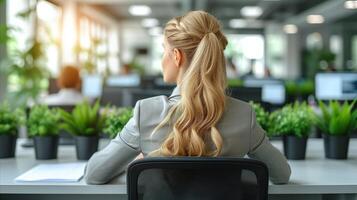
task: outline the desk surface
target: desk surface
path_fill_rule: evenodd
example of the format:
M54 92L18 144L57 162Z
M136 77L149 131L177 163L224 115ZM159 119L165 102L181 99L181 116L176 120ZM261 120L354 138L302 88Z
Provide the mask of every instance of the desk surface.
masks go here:
M323 143L321 139L310 139L308 142L306 160L300 161L289 161L292 169L292 174L290 183L285 185L269 185L269 194L338 194L357 193L357 139L352 139L350 143L348 160L330 160L324 158L323 147ZM6 159L0 159L0 193L13 194L126 194L125 176L122 176L108 184L104 185L86 185L83 180L75 183L33 183L15 182L14 178L25 172L34 166L41 163L53 163L76 162L74 146L60 146L58 160L40 161L35 160L34 155L34 150L31 148L22 148L20 145L23 140L19 140L16 152L16 158ZM282 145L281 141L273 141L273 144L280 149L282 149ZM100 147L104 147L108 141L101 141Z

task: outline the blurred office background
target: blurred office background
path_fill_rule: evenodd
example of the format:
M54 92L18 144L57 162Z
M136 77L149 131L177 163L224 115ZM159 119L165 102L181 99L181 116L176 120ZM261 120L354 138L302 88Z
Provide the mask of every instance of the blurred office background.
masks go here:
M26 105L38 102L42 97L59 91L56 82L62 67L69 64L80 67L82 82L80 90L85 97L101 100L102 105L110 104L118 106L133 106L136 100L161 94L169 96L174 86L163 83L161 75L162 37L163 27L168 20L175 16L181 15L191 10L205 10L217 17L221 22L229 43L225 51L230 90L230 95L247 101L251 100L262 103L269 109L298 100L303 100L313 104L315 100L352 100L357 98L357 1L332 0L153 0L0 0L0 59L1 63L0 86L0 102L6 98L13 105Z

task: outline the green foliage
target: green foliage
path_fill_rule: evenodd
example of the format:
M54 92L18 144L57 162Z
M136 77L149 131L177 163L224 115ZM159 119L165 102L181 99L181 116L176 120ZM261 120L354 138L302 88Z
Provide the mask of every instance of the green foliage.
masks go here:
M0 24L0 44L6 44L7 41L11 39L9 35L9 30L11 29L7 26L2 24Z
M231 87L235 87L242 86L243 85L243 81L240 79L228 79L228 86Z
M134 70L132 71L139 73L137 74L143 75L145 74L145 70L143 65L138 62L136 58L135 58L129 63L127 64L129 65L131 70Z
M330 101L328 105L327 105L320 101L319 106L321 110L321 115L316 114L314 120L318 128L322 130L324 134L335 135L348 135L352 130L357 129L357 110L352 110L356 100L349 104L347 101L342 104L336 101Z
M29 136L33 137L34 136L48 136L57 135L59 131L59 127L58 125L60 118L60 114L59 116L58 110L53 109L49 109L47 106L43 105L37 105L32 108L30 112L29 118L27 122Z
M257 121L264 130L267 131L269 130L270 121L269 117L269 113L266 111L264 109L260 104L254 103L252 102L253 101L249 102L253 108L256 114L256 119Z
M306 66L306 70L307 76L309 79L313 79L318 71L324 70L328 70L329 69L327 68L332 66L334 61L335 61L336 55L328 49L323 49L316 48L308 50L307 50L303 53L302 58L303 56L303 65Z
M28 8L29 9L24 10L21 12L17 13L17 15L16 16L25 20L28 20L31 16L32 14L36 12L36 5L34 5ZM37 2L36 3L37 5Z
M310 80L306 80L304 81L297 82L295 81L286 81L285 83L285 87L288 95L292 96L305 95L313 94L314 92L314 82Z
M77 105L71 113L69 113L63 110L60 110L61 117L63 121L60 126L61 128L74 135L81 136L92 136L99 135L102 130L105 120L105 115L100 115L99 113L100 105L98 100L93 107L86 101L82 102L82 103Z
M44 65L45 58L44 49L44 44L36 39L36 37L30 38L27 42L25 48L20 48L16 43L16 41L9 41L9 38L13 31L22 32L21 28L15 27L6 27L1 31L0 29L0 34L4 40L8 44L9 48L9 62L6 67L5 72L7 74L9 85L13 89L7 96L11 104L17 106L25 106L29 98L35 101L41 91L45 89L47 85L45 81L49 75ZM17 14L17 17L24 21L29 19L32 15L36 14L36 10L37 0L36 2L27 9ZM15 40L15 37L10 39Z
M17 135L17 132L18 126L24 124L25 120L25 115L22 109L16 109L14 112L7 103L2 103L0 106L0 135Z
M127 108L118 108L113 110L109 113L105 122L104 133L106 133L111 138L115 138L117 134L121 131L129 120L133 115L133 108L129 107Z
M16 50L12 56L11 54L11 64L7 71L8 75L12 77L16 82L17 87L15 91L8 95L12 103L16 103L18 105L26 105L27 100L30 99L36 100L39 94L44 88L43 81L48 75L47 71L43 65L43 61L44 57L43 48L42 44L38 42L34 42L28 49L22 50ZM10 84L12 79L9 79Z
M272 125L270 131L272 133L279 136L284 135L293 135L299 137L306 137L310 134L310 129L313 123L313 115L311 110L306 103L301 103L295 102L294 104L290 104L285 106L281 109L276 111L271 114L270 118Z

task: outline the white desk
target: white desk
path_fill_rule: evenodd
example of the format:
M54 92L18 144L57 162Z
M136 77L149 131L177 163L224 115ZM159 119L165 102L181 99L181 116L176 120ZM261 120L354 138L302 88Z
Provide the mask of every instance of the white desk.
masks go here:
M291 182L286 185L269 185L269 199L340 199L357 200L357 139L352 139L350 144L348 160L330 160L324 158L322 139L310 139L308 142L307 156L306 160L300 161L289 161L292 171ZM14 182L14 178L36 165L40 163L59 163L76 161L74 146L60 146L58 160L40 161L35 160L33 148L22 148L20 145L23 140L19 140L16 152L16 157L11 159L0 159L0 200L11 199L45 199L51 198L51 200L62 199L68 199L69 196L79 199L84 199L88 200L101 198L110 199L126 199L126 193L125 176L122 176L106 185L86 185L83 180L77 183L32 183ZM272 143L280 149L282 149L282 145L280 141L275 141ZM100 148L104 147L108 141L101 141Z

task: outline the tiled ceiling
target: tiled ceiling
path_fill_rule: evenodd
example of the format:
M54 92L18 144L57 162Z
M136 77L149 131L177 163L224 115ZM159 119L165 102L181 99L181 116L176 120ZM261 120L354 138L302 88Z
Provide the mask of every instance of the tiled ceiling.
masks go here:
M227 23L231 18L241 18L240 9L245 6L258 6L263 9L263 14L257 19L265 21L274 21L283 22L294 18L294 16L300 16L307 11L317 7L322 4L341 2L341 0L77 0L83 3L89 3L105 11L120 20L132 20L145 18L143 17L131 16L127 9L132 5L147 5L151 7L152 11L149 17L156 18L160 20L161 25L174 16L181 15L190 10L205 10L211 13L221 20L223 23ZM347 15L343 19L349 20Z

